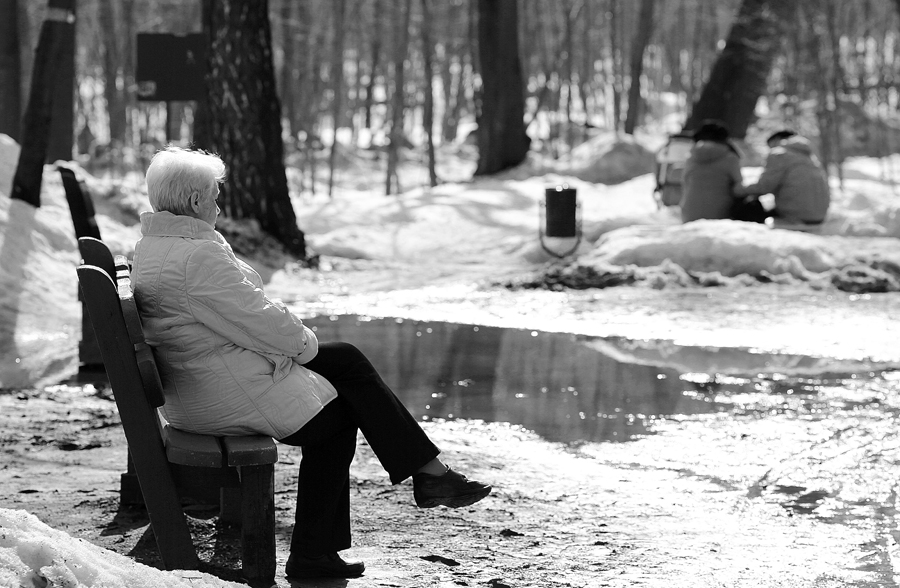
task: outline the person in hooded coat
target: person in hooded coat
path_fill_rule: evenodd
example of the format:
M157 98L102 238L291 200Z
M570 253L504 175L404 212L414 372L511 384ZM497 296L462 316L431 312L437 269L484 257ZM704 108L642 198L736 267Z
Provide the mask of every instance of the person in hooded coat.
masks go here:
M777 224L819 225L824 221L830 204L830 194L826 176L813 153L809 141L791 130L783 130L771 135L767 141L770 151L762 174L756 183L735 188L738 194L754 196L772 193L775 199L775 208L771 213Z
M685 166L683 178L683 193L681 201L681 216L684 223L702 219L731 219L732 209L737 199L735 188L742 185L740 158L737 149L730 143L728 129L717 121L705 121L693 135L694 145Z

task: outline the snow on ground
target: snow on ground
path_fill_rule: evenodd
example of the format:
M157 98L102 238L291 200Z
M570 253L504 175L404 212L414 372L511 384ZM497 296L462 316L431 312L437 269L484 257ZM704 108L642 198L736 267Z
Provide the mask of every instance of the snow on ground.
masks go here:
M890 179L900 160L850 160L842 189L834 185L834 204L821 234L809 234L727 221L701 221L682 226L675 209L659 210L653 198L650 151L631 141L619 141L602 134L558 163L531 156L526 164L496 176L468 180L472 161L448 150L438 173L449 181L432 189L401 169L406 191L399 195L383 195L378 161L366 152L344 154L340 187L333 196L298 191L298 171L291 169L295 209L312 249L321 255L323 269L339 274L343 269L364 267L376 274L382 268L383 280L374 279L373 290L389 290L398 268L404 268L403 288L412 289L486 281L516 283L523 276L556 276L561 283L583 280L585 274L611 276L609 284L638 283L661 289L701 286L748 287L764 282L799 284L827 290L843 284L847 290L874 291L898 287L892 273L900 264L896 238L900 237L900 202ZM77 248L62 185L54 166L45 166L41 208L36 209L8 197L19 146L6 137L0 140L0 387L48 384L74 371L80 330L80 306L76 299ZM130 174L123 179L95 178L78 169L93 195L101 233L116 254L130 254L138 234L138 212L149 208L141 178ZM543 248L539 235L545 191L563 183L577 190L583 237L576 255L562 265ZM276 290L288 291L303 287L281 257L244 251ZM574 245L573 240L543 238L543 246L560 253ZM219 225L229 236L240 235L246 229L223 220ZM747 177L760 171L748 168Z
M685 285L730 286L737 292L752 292L762 279L833 289L835 276L849 267L862 267L863 281L877 278L878 265L900 264L896 239L900 237L900 202L891 179L900 159L878 160L859 159L849 162L842 190L835 185L833 209L820 235L798 233L727 221L704 221L681 226L676 210L659 210L651 196L654 185L645 151L630 143L619 143L605 136L579 149L566 162L546 163L534 158L520 168L489 178L463 179L466 164L442 168L441 177L454 179L432 189L408 186L403 195L383 196L372 167L356 161L336 196L295 194L295 210L312 248L322 256L323 268L369 268L386 276L378 287L384 289L397 267L407 267L405 289L433 289L436 275L448 284L470 284L474 281L545 271L554 258L542 248L538 236L544 190L565 182L578 190L584 239L570 268L592 268L596 272L639 275L650 287L686 289ZM41 208L36 209L8 197L19 147L0 134L0 387L43 386L75 372L81 323L76 281L77 247L61 182L54 166L45 166ZM153 570L49 528L26 512L0 510L0 584L28 586L63 585L74 576L87 585L137 586L232 585L203 575L181 577ZM137 212L149 209L139 176L117 179L94 178L80 170L94 197L101 234L116 254L130 254L137 236ZM259 254L249 256L282 291L299 285L282 263ZM547 245L565 250L573 242L547 239ZM646 321L659 322L663 317L650 309ZM534 313L551 312L541 300L534 307ZM223 222L227 228L240 235L242 228Z
M25 511L0 508L0 586L24 588L44 588L49 586L70 587L133 588L238 588L246 585L226 581L202 572L181 570L168 572L138 563L130 558L99 547L50 527Z
M77 345L80 338L81 309L77 299L77 279L74 270L79 260L73 225L59 174L53 166L45 166L41 203L39 209L8 197L19 149L14 143L0 134L0 210L0 387L19 387L51 383L77 370ZM104 190L102 182L94 181L91 188L108 197L95 199L98 211L97 220L102 234L115 254L128 253L139 233L133 225L136 221L134 189L123 195L119 190Z

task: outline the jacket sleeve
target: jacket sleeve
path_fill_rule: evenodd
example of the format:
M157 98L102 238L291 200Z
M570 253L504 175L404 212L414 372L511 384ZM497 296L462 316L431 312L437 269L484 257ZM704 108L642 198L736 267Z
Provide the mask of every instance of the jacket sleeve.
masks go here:
M261 289L248 280L221 245L211 242L199 246L188 258L186 265L186 296L190 311L197 321L239 346L263 354L291 357L298 363L306 363L316 355L318 347L316 335L288 310L283 304L270 300Z
M745 195L761 195L773 193L782 183L787 167L787 163L782 153L773 152L767 158L763 172L756 183L741 188L738 193Z

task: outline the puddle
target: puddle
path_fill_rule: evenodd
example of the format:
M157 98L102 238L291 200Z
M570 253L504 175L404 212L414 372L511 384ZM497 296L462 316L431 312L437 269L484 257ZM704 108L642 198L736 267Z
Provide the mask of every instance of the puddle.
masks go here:
M627 441L637 435L651 434L655 418L721 412L789 412L811 414L835 403L834 398L820 398L819 390L840 387L842 382L876 377L877 371L892 367L844 362L806 356L756 353L752 350L685 347L658 341L637 341L453 323L344 315L305 319L305 323L315 329L321 341L340 340L351 342L366 353L387 382L416 417L424 420L464 418L519 424L549 440L563 442Z

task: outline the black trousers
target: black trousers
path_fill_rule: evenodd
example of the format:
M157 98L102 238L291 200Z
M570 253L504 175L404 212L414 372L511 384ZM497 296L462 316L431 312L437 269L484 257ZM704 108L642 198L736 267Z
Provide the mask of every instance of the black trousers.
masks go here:
M313 556L350 548L349 467L355 454L357 431L361 431L394 484L402 482L439 454L438 448L431 442L415 419L385 383L365 355L350 343L320 343L317 356L304 366L325 377L337 389L337 397L298 431L280 441L286 444L303 447L299 471L297 505L290 552Z

